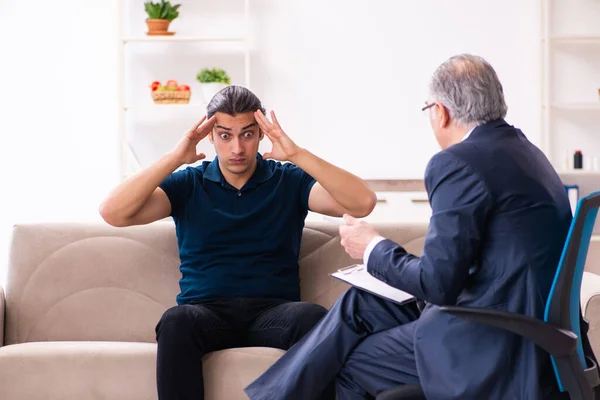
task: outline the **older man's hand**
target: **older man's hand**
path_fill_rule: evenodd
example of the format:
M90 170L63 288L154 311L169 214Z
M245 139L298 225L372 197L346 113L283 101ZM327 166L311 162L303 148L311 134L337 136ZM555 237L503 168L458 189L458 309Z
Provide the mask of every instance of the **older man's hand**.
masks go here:
M362 259L365 251L368 245L372 239L378 236L377 231L370 225L347 214L344 214L343 218L347 225L340 225L339 229L341 238L341 244L345 249L345 250L353 259Z

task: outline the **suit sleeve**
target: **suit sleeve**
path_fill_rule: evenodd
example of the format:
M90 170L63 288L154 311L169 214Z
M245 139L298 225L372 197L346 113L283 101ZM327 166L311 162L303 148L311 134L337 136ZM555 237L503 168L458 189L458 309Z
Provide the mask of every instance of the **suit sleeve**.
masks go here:
M418 298L437 305L454 304L458 296L465 286L470 267L475 263L479 253L487 218L492 205L491 197L485 183L471 167L453 154L441 151L432 158L426 169L425 182L432 210L432 215L430 220L421 257L407 253L403 247L387 239L377 244L369 257L367 268L372 275L399 289L414 295Z

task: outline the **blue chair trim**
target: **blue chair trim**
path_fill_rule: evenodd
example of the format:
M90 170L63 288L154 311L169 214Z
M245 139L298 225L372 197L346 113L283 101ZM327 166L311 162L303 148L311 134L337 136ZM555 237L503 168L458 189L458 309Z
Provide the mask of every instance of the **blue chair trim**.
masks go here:
M579 200L572 221L559 262L559 266L554 278L552 286L549 293L548 299L552 299L556 290L557 283L561 276L561 271L565 261L571 240L579 219L584 218L579 244L574 274L570 292L569 310L570 316L570 329L576 334L578 338L576 351L583 368L587 368L587 364L585 359L581 337L579 315L580 317L580 292L583 273L594 225L598 211L597 207L589 209L582 205L591 197L600 194L600 190L591 194ZM555 359L551 355L551 360L559 388L563 392L564 388L559 375ZM548 322L551 309L549 300L545 307L544 321ZM583 211L586 214L580 216Z

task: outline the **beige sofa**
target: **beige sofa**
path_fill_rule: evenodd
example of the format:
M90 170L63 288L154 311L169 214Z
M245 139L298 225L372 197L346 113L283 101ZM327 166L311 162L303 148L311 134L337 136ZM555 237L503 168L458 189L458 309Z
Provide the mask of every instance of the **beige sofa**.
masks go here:
M156 347L154 329L163 312L174 304L178 291L179 265L174 226L169 222L159 222L147 226L124 228L115 228L102 224L35 224L15 226L11 246L9 271L5 308L4 296L0 295L0 346L0 393L0 400L156 399L155 368ZM329 307L347 287L327 275L331 272L354 262L345 253L339 243L337 224L323 222L309 222L304 233L300 259L300 271L303 299ZM266 348L239 348L212 353L205 357L206 399L233 400L246 398L242 389L277 359L283 351ZM419 253L422 249L426 225L376 225L380 233L406 246L409 251ZM594 331L600 331L589 311L600 314L599 277L590 274L584 281L584 303ZM2 324L5 334L2 343Z
M169 222L158 222L151 225L127 228L114 228L104 224L43 224L19 225L14 228L11 246L5 317L0 316L0 333L3 320L5 325L4 347L0 347L0 400L156 399L155 366L156 349L154 328L164 311L175 304L175 298L178 293L179 262L174 225ZM353 262L340 246L337 225L327 222L310 222L305 229L300 257L300 270L303 299L329 307L347 287L327 274ZM207 355L204 360L205 387L206 399L233 400L247 398L242 389L277 359L283 351L267 348L242 348L222 351ZM407 245L411 251L421 251L426 227L422 225L400 226L379 226L381 233Z

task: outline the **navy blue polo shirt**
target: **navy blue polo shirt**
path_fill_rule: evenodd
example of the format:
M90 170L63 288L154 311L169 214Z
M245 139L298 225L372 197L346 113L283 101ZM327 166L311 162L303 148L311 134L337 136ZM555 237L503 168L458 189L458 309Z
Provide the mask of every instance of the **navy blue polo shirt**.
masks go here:
M308 210L308 198L315 180L300 168L292 164L265 160L258 153L256 170L247 183L239 190L227 183L220 171L217 157L211 162L204 161L201 165L174 172L159 185L169 198L172 210L171 215L175 222L181 263L180 293L177 297L177 304L186 304L193 300L230 297L251 297L280 298L298 302L300 298L298 258L305 218Z

